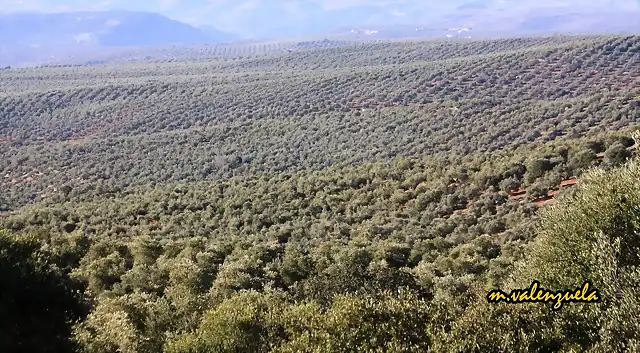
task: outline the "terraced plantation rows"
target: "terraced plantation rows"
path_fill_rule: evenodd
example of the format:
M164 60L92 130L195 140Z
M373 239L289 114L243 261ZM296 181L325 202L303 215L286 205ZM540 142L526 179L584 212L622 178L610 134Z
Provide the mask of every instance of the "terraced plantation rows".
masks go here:
M30 93L31 78L47 72L46 80L89 80L108 70L94 67L18 70L1 73L21 88L2 98L2 123L0 131L5 148L0 173L14 175L39 172L38 181L23 186L14 194L41 193L48 187L68 183L73 186L106 178L118 186L137 185L153 182L198 180L233 173L324 168L328 165L379 160L395 156L415 156L443 152L467 153L503 148L564 135L574 136L602 131L604 127L623 128L639 118L634 99L640 93L637 38L604 38L550 41L546 40L484 42L467 44L472 48L456 43L396 43L318 51L317 55L283 56L269 63L247 60L252 65L274 66L277 72L232 74L246 66L242 63L228 63L223 75L214 66L206 76L207 64L133 64L132 69L113 70L114 80L108 85ZM348 62L364 66L306 73L296 70L296 61L308 66L311 61ZM392 51L403 65L391 65L385 57L373 67L367 57ZM141 84L129 83L129 73L136 77L155 71L155 80ZM480 55L484 44L492 54ZM438 57L435 61L422 61L426 56Z

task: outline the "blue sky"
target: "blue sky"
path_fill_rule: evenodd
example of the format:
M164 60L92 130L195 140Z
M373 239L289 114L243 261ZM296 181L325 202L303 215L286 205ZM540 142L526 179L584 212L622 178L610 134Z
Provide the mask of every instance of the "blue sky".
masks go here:
M359 21L407 23L425 20L453 10L458 6L467 3L480 2L496 8L521 8L541 6L557 6L596 7L626 9L640 9L640 0L234 0L10 0L0 0L0 9L7 11L48 11L99 10L117 9L154 11L175 19L193 24L209 24L221 29L245 35L249 35L264 26L285 26L291 23L338 20L338 16L346 16L357 17Z

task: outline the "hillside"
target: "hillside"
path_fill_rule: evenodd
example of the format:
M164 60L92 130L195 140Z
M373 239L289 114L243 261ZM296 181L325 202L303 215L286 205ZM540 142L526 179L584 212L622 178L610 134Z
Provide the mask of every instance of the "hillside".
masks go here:
M639 307L634 300L615 299L616 290L629 294L638 278L632 271L640 262L631 255L636 249L637 164L623 165L638 150L633 134L640 119L640 36L557 36L492 40L349 42L317 49L246 51L260 46L238 46L219 56L220 47L194 47L177 58L89 65L1 69L0 75L0 190L0 245L15 252L0 251L0 261L13 261L35 278L56 278L57 287L42 279L38 292L64 299L53 304L70 318L40 313L53 328L37 333L53 345L78 344L84 352L142 352L245 351L249 352L450 351L553 351L580 348L596 352L633 344L640 322L627 314ZM567 303L557 316L544 305L486 305L486 290L514 286L536 278L556 289L581 285L588 275L607 297L603 305ZM0 341L37 351L27 331L1 331ZM562 261L575 261L584 272L571 272ZM540 199L551 192L557 203L548 206ZM607 268L627 275L613 280ZM76 306L87 303L88 315ZM594 316L602 319L582 325Z

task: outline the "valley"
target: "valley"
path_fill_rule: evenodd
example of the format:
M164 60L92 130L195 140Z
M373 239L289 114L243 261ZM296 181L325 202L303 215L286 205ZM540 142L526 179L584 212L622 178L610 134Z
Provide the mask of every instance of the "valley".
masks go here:
M596 352L633 347L640 324L631 314L640 309L638 299L618 300L613 293L630 293L639 279L634 269L640 262L631 255L640 245L635 232L640 190L635 138L640 118L640 36L592 35L494 39L348 41L287 51L289 43L256 50L257 45L236 46L219 56L220 46L162 47L138 59L0 70L0 204L0 244L14 250L24 267L61 285L42 286L40 292L56 309L72 311L75 319L46 317L59 332L52 338L43 333L19 332L21 349L33 349L32 337L86 352L176 352L527 351L586 350ZM489 305L483 297L491 288L525 288L533 278L552 289L580 286L587 275L607 298L604 304L567 304L556 314L543 304ZM611 268L624 274L613 279Z

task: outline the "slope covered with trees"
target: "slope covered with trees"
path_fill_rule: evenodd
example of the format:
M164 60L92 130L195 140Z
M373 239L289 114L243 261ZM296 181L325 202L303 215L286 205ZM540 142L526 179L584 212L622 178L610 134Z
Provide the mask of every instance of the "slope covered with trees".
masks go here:
M8 231L2 250L23 239L53 268L67 288L83 288L71 293L58 340L85 352L223 352L474 351L625 350L637 346L637 304L632 292L636 282L638 163L623 164L635 155L636 141L631 137L640 116L640 37L565 37L478 41L372 43L288 53L253 54L241 57L104 65L3 70L0 99L1 173L0 226ZM566 304L559 313L542 304L508 305L486 303L488 289L527 287L534 278L550 289L573 288L591 279L605 297L598 304ZM558 190L557 204L539 207L533 201L572 176L578 185ZM31 264L28 252L22 251L13 260ZM512 196L520 188L526 191L524 198Z

